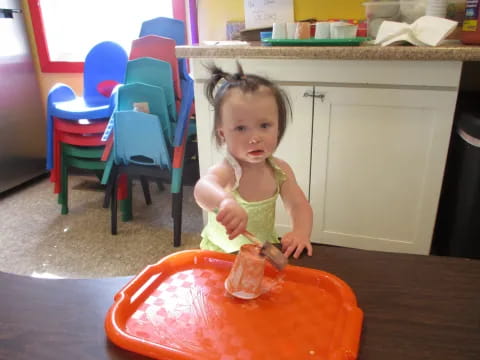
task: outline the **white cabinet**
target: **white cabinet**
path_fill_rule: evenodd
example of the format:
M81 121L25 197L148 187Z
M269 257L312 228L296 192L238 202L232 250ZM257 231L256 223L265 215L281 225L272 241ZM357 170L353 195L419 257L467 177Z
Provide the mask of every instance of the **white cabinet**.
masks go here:
M327 87L315 87L315 93L324 95L323 101L316 97L314 105L310 195L310 202L315 210L312 240L324 243L374 250L428 254L434 225L456 98L448 91Z
M344 61L306 60L302 61L241 59L244 70L266 76L278 82L291 98L293 118L275 155L286 160L293 168L298 182L308 197L314 211L313 242L373 250L428 254L430 246L450 136L462 63L453 62L359 61ZM213 114L203 95L204 84L207 74L204 67L205 59L193 59L194 69L200 168L202 175L211 164L221 158L212 141ZM290 229L289 220L279 200L277 207L277 229L281 235ZM235 71L234 59L214 59L216 63L228 71Z

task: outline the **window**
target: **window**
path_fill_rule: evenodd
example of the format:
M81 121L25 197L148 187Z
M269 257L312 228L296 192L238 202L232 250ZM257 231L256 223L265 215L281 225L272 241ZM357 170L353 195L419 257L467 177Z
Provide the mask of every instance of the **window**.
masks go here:
M138 37L142 22L159 16L174 17L185 21L185 7L184 0L28 0L41 67L43 72L82 72L84 59L89 50L97 43L105 40L114 41L122 45L129 53L132 40Z

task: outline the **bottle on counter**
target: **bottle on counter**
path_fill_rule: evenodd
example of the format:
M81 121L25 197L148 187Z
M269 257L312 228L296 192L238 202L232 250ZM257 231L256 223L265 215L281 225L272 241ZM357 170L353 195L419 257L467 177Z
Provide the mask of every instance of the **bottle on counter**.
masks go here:
M480 5L480 0L466 0L465 15L462 28L461 39L462 43L467 44L480 44L480 13L479 9Z

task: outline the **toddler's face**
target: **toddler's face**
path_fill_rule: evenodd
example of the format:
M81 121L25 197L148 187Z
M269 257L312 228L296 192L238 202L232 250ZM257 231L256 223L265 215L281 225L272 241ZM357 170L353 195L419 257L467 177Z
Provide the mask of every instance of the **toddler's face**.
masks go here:
M254 92L245 93L238 89L233 89L229 91L221 109L221 123L217 130L219 135L225 142L228 150L238 161L250 163L259 163L264 161L273 154L277 146L278 136L278 111L275 99L269 88L263 86Z

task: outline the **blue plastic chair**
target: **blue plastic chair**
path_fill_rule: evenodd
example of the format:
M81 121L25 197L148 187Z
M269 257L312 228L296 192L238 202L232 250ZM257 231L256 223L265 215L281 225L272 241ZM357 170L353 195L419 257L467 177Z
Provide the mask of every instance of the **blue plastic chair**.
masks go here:
M90 50L85 59L83 79L84 81L84 96L77 96L71 87L62 83L55 84L49 92L47 99L47 159L46 168L50 171L53 167L53 121L54 117L70 120L87 119L98 119L110 117L113 111L114 105L110 95L114 87L124 81L128 55L122 47L114 42L106 41L96 45Z
M169 117L172 124L177 122L177 114L176 105L173 82L172 81L172 72L170 64L167 62L148 57L144 57L129 61L127 65L125 84L142 83L154 86L158 86L163 88L167 105Z
M169 38L175 40L176 45L186 45L186 35L184 22L180 20L171 18L163 17L158 17L153 19L145 21L142 23L140 32L139 36L142 37L148 35L157 35ZM181 58L183 59L178 59L180 77L184 79L189 77L185 59Z

